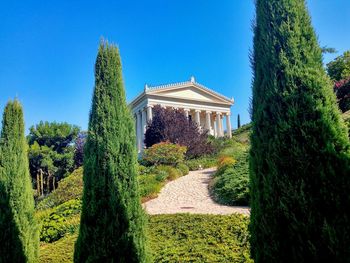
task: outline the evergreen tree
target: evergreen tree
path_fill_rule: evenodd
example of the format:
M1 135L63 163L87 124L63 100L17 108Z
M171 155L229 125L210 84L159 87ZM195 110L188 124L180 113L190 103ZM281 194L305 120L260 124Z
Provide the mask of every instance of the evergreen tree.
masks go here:
M304 0L256 0L256 24L254 30L254 53L252 59L252 66L254 73L252 111L252 124L250 169L251 177L251 238L252 256L256 262L348 262L350 258L350 193L349 142L346 129L340 115L330 82L323 68L322 55Z
M238 114L237 119L237 128L240 128L241 126L240 118L240 114Z
M8 103L4 111L0 141L0 239L0 263L36 262L39 242L39 236L37 227L34 216L34 201L30 178L27 151L27 145L24 133L23 111L19 102L17 100Z
M121 64L118 48L107 43L100 43L95 66L95 85L89 121L88 133L84 155L84 182L83 203L79 236L75 247L74 262L146 262L148 258L146 252L144 226L145 217L141 207L138 189L136 164L137 160L135 131L133 118L126 103Z

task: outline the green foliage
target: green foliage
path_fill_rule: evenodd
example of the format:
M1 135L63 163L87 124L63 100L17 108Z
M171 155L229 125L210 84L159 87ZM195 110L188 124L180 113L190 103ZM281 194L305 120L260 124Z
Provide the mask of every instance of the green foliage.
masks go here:
M40 240L44 242L49 243L56 241L70 233L70 234L75 233L79 226L79 217L81 209L81 200L70 200L65 203L60 205L54 209L46 216L42 218L41 225L40 236Z
M248 155L246 151L236 162L226 164L222 164L215 176L212 189L216 200L217 200L221 203L228 205L248 205L250 196L249 187L249 174Z
M254 74L252 108L252 127L250 161L251 187L251 237L252 255L256 263L265 262L344 262L350 258L350 216L347 207L350 207L350 164L349 141L347 131L340 115L330 81L323 68L322 54L304 0L256 0L256 24L254 30L254 53L252 57L252 66Z
M246 124L237 129L233 131L233 140L242 144L249 145L250 141L249 140L251 128L251 124L249 123L250 124Z
M0 140L0 242L0 263L15 262L36 262L37 256L39 239L36 221L34 217L34 202L28 166L27 145L24 135L24 129L23 112L22 107L19 102L17 100L8 102L4 110Z
M79 168L70 175L59 182L57 189L47 196L37 204L36 209L41 210L55 207L68 201L74 199L81 199L83 190L83 168Z
M215 167L217 162L217 157L215 156L204 156L199 158L187 160L186 159L184 163L188 166L190 171L196 171L194 170L204 169L212 167Z
M73 144L80 130L77 126L71 125L67 123L45 122L40 122L39 124L30 128L30 132L27 138L29 145L29 158L30 170L33 181L37 184L38 194L40 195L51 192L56 187L56 183L74 170L74 148ZM44 173L43 184L44 189L40 189L41 185L41 178L37 177L40 173Z
M342 54L343 55L337 57L336 59L332 61L327 64L327 71L332 80L336 81L340 81L340 80L349 78L350 76L350 50L346 51Z
M168 175L165 171L165 177L161 177L161 178L156 174L139 175L138 177L140 188L140 194L142 198L150 199L151 198L155 198L161 189L164 184L165 179L166 179Z
M249 257L249 234L247 229L249 218L245 216L234 214L229 216L213 215L201 215L177 214L175 215L163 215L149 216L149 234L150 245L152 249L154 262L199 262L203 263L208 262L252 263L253 262ZM42 243L40 253L40 263L54 263L58 262L65 263L72 262L73 258L73 249L75 240L77 236L74 234L65 237L54 243Z
M220 175L228 168L232 167L236 162L236 160L232 157L224 155L222 155L219 159L217 165L217 170L216 174L219 175Z
M39 263L69 263L73 262L74 246L75 243L77 238L77 234L72 234L74 235L69 235L55 242L51 243L42 243L40 247L40 254Z
M180 170L175 168L175 167L163 165L159 165L161 166L157 166L155 172L159 174L159 173L166 172L167 174L167 179L170 180L174 180L182 176L183 175L181 171Z
M229 216L213 215L202 215L176 214L174 215L167 215L151 216L149 221L150 243L154 258L154 262L227 262L242 263L253 262L249 257L249 237L247 229L248 223L248 217L234 214Z
M179 163L184 161L185 155L187 148L184 146L182 146L175 144L167 142L162 142L155 144L148 148L144 150L144 152L142 158L147 162L153 165L157 165L161 164L168 165L175 165Z
M181 171L182 175L184 176L188 174L189 172L189 168L186 164L182 163L178 163L180 164L177 164L176 168Z
M133 118L126 103L119 50L113 45L103 42L99 46L98 54L95 65L95 85L89 121L88 135L85 146L84 157L84 179L83 203L79 236L75 246L74 262L148 262L144 229L145 219L140 202L137 178L137 160L135 130Z

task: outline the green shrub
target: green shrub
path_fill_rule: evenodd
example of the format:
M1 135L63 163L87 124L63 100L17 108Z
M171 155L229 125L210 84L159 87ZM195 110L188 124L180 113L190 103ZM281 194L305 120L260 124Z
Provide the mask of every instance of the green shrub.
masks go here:
M158 173L164 171L168 174L167 179L170 180L174 180L182 175L181 171L171 166L161 165L160 165L156 167L156 172Z
M176 144L174 144L167 142L160 142L162 143L155 144L150 147L144 151L143 156L142 158L147 162L154 165L164 164L165 165L175 165L178 163L183 162L187 149L185 146L181 146Z
M39 263L69 263L73 262L73 256L74 244L77 238L77 233L73 234L75 235L68 235L55 242L51 243L41 243L40 248L40 252Z
M149 175L140 175L138 176L139 184L140 196L144 198L147 197L156 197L157 194L160 190L163 185L161 181L158 180L157 175L151 174L147 174Z
M41 225L40 236L40 240L44 242L51 242L56 241L65 236L65 234L74 232L78 227L79 220L79 216L72 218L74 216L79 214L81 210L81 200L70 200L63 204L55 208L55 209L42 219Z
M189 172L189 168L186 164L182 163L180 163L175 167L179 170L180 170L183 176L187 175Z
M254 262L250 259L249 252L249 241L248 243L249 234L247 229L249 218L242 215L234 214L229 216L215 215L202 215L177 214L173 215L158 215L149 217L149 237L151 250L153 251L154 262L160 263L165 262L226 262L249 263Z
M157 181L162 182L164 182L168 177L168 172L163 170L159 170L161 171L157 171L156 177L155 177Z
M194 170L204 169L212 167L215 167L217 163L217 159L216 156L204 156L199 158L187 160L184 163L188 166L190 171L196 171Z
M217 170L216 175L219 175L223 173L227 169L233 166L236 162L236 161L233 157L227 156L221 156L218 160L217 166Z
M240 158L237 162L232 164L228 166L223 166L217 171L216 176L212 184L212 190L214 194L215 199L221 203L228 205L248 205L249 201L249 174L248 155L246 151L244 156Z
M65 178L61 180L58 184L58 188L38 203L36 209L38 210L42 210L54 207L64 203L72 199L81 199L82 195L83 187L83 168L79 168L72 173L72 174Z
M249 258L249 234L247 229L249 218L246 216L235 214L227 216L219 215L202 215L176 214L174 215L161 215L149 216L148 233L149 245L153 252L153 262L161 263L166 262L181 262L206 263L217 262L250 263L254 262ZM41 243L39 263L67 263L73 261L73 249L77 234L65 236L65 237L53 243Z

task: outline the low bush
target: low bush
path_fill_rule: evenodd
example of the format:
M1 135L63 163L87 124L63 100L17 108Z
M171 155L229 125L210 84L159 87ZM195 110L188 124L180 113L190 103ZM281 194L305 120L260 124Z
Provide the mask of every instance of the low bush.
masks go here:
M162 181L160 181L156 174L149 174L145 175L139 175L138 178L139 182L139 186L140 196L143 198L152 198L156 197L160 190L163 185Z
M189 172L189 167L185 164L183 163L179 163L176 167L180 172L181 170L182 176L183 176L187 175Z
M248 227L249 217L241 215L235 214L227 216L221 215L204 215L176 214L174 215L161 215L149 216L148 238L150 247L153 253L153 262L161 263L164 262L222 262L245 263L252 263L249 252L250 248ZM73 258L74 244L77 237L77 233L67 236L53 243L41 243L39 263L57 262L66 263L73 262Z
M60 205L51 211L49 214L42 218L41 222L40 235L40 240L44 242L52 242L58 240L64 236L68 233L73 233L78 227L80 218L76 216L80 214L81 208L81 201L73 199L65 203Z
M217 172L216 176L212 184L212 190L215 199L221 203L228 205L249 205L249 174L248 153L246 152L236 163L230 166L225 166Z
M184 161L185 155L187 148L184 146L182 146L175 144L167 142L160 142L162 143L155 144L148 148L144 150L144 152L142 158L147 162L153 165L158 165L162 164L167 165L173 165L173 166Z
M61 180L58 184L58 188L43 199L39 201L36 207L37 210L42 210L54 207L73 199L81 199L82 195L83 187L83 168L79 168L72 173L72 174L65 178Z
M149 227L150 231L149 238L151 250L153 251L154 262L160 263L163 262L238 262L245 263L254 262L250 259L249 248L249 235L247 230L249 218L245 216L236 214L228 216L216 215L202 215L176 214L174 215L166 215L150 216L149 221Z
M227 156L222 156L218 159L217 170L217 175L221 174L228 168L232 167L236 162L236 161L233 157Z
M217 157L215 156L202 156L204 157L194 159L186 160L184 163L188 166L190 171L196 171L194 170L204 169L212 167L215 167L217 164Z
M174 180L182 176L182 175L181 171L175 168L175 167L163 165L160 165L156 167L155 171L156 173L165 172L168 174L167 179L170 180Z

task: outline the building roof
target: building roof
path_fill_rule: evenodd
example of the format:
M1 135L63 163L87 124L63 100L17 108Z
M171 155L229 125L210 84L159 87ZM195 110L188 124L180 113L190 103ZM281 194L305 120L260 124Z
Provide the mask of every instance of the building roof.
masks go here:
M191 87L195 87L207 93L219 98L227 103L233 104L235 99L231 98L231 99L207 87L203 85L196 82L194 77L190 77L192 78L188 81L182 82L172 83L161 85L153 86L149 86L146 84L144 88L144 91L131 101L130 105L132 105L136 102L142 97L148 94L152 95L156 95L159 91L160 92L168 90L173 90L178 88Z

